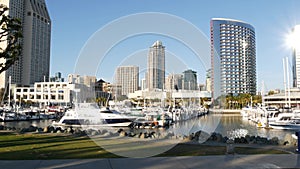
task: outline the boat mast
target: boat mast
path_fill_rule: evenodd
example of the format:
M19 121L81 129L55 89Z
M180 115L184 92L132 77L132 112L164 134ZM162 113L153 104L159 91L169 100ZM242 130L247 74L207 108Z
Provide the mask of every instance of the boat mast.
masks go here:
M11 100L10 96L11 92L10 93L11 85L11 76L9 76L9 80L8 89L8 105L10 108L10 100Z
M288 105L290 109L291 107L291 101L290 88L289 73L289 64L288 57L286 57L286 68L287 82L288 96Z
M286 76L286 65L284 57L283 59L283 66L284 80L284 84L285 98L285 104L286 102L285 106L286 108L287 104L287 91Z

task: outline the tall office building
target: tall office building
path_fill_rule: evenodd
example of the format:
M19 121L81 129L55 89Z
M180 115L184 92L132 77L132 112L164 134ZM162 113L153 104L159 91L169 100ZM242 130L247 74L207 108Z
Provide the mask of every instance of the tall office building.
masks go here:
M217 18L213 18L211 21L211 46L212 50L211 54L212 76L212 91L215 92L214 90L221 90L221 94L234 94L245 93L256 94L256 52L255 35L255 31L254 27L249 24L242 21L235 20L231 19ZM214 83L220 83L220 89L214 89Z
M165 78L165 46L163 46L161 41L157 41L149 48L147 67L147 71L146 75L147 87L149 90L158 89L162 89L164 88Z
M293 48L293 55L292 59L293 65L292 63L293 69L293 87L295 87L300 88L300 25L297 25L293 28L291 36L292 40L293 39L291 43L294 43L292 44L291 44Z
M197 88L197 72L190 69L183 72L183 86L185 90L197 90L198 86Z
M121 95L127 95L128 93L132 93L138 90L139 84L139 67L135 66L121 66L117 68L115 75L115 84L119 86L121 86Z
M7 83L9 75L11 77L11 82L16 84L23 85L28 85L43 81L49 79L50 59L50 50L51 28L51 20L47 10L45 0L0 0L0 3L6 5L9 9L9 15L12 17L20 18L22 24L23 38L21 42L22 48L22 52L20 56L18 61L10 68L6 72L1 73L0 78L0 87L5 87Z

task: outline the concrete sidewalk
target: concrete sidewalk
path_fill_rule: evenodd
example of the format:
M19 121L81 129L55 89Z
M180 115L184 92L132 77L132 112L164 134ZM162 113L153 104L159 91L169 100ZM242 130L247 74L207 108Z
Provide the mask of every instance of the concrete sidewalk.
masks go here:
M56 160L22 160L10 161L0 160L0 169L83 169L130 169L181 169L224 168L228 169L233 168L233 169L272 168L300 168L300 155L294 154L290 154L286 155L240 155L206 156L180 157L162 157L140 158L121 158L99 159L88 159Z

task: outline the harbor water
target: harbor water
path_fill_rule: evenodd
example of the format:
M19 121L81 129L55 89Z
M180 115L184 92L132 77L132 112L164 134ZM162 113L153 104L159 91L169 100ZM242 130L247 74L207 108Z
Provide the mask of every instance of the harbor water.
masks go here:
M230 138L238 137L242 137L247 135L254 136L258 136L270 138L275 137L286 140L287 137L291 137L291 134L295 134L295 131L289 130L269 129L261 128L257 128L255 123L248 120L243 119L239 114L208 114L210 115L203 116L196 119L198 126L196 126L195 131L204 130L209 126L215 126L209 128L213 128L209 132L214 132L219 133ZM0 124L8 127L23 128L27 128L32 125L36 127L40 127L43 128L51 125L53 120L46 120L24 121L2 122ZM187 121L183 123L190 123L190 121ZM180 124L183 125L185 124Z

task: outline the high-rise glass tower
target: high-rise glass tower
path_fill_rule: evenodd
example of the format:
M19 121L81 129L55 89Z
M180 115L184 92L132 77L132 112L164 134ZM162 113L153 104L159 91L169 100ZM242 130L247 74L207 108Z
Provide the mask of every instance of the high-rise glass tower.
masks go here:
M300 25L297 25L293 28L291 36L292 40L293 39L290 45L292 45L293 49L293 56L292 60L293 64L293 87L295 87L300 88L300 42Z
M121 66L116 69L115 78L115 84L121 86L121 94L123 95L127 95L128 93L132 93L138 90L139 86L139 67L135 66Z
M254 27L249 24L242 21L230 19L220 18L213 18L211 21L211 46L212 50L211 54L212 74L212 83L218 83L215 81L219 80L221 88L221 94L234 94L245 93L256 94L256 50L255 35L255 31ZM212 88L213 92L218 89ZM219 72L218 76L214 75ZM215 59L219 59L217 63Z
M197 72L190 69L183 72L183 86L184 90L197 90Z
M161 41L157 41L149 48L147 67L147 71L146 75L147 87L149 90L158 89L162 89L164 88L165 78L165 46L163 46Z
M8 77L11 76L11 82L21 85L27 85L34 84L34 82L40 82L49 79L50 59L50 50L51 28L51 21L46 5L45 0L0 0L1 4L6 5L9 9L9 15L20 19L22 23L23 39L21 42L22 48L22 52L20 57L19 55L19 60L10 68L4 72L0 76L0 87L4 87L8 81Z

